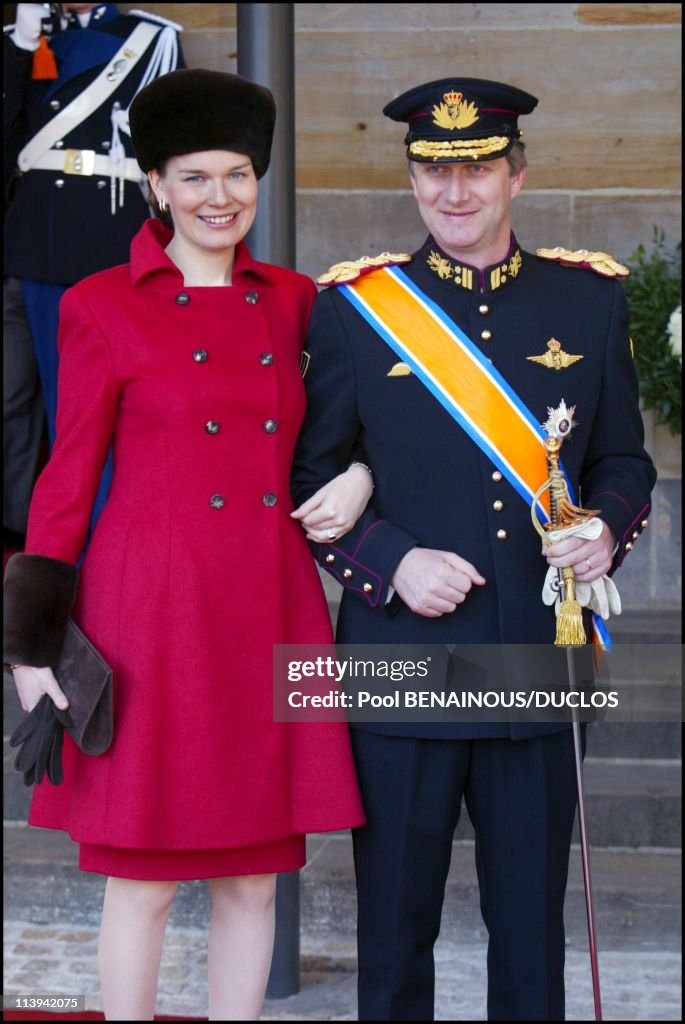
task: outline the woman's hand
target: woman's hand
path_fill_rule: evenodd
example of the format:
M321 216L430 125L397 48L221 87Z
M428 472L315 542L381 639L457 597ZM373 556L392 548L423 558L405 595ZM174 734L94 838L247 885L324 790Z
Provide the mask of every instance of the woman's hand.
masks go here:
M13 675L22 710L30 713L46 692L58 708L65 711L69 706L69 702L60 688L52 670L48 667L38 668L26 666L18 666L13 669Z
M360 463L355 463L320 489L290 515L300 521L305 529L307 538L318 543L331 543L347 533L355 524L367 505L373 489L373 481L370 471Z

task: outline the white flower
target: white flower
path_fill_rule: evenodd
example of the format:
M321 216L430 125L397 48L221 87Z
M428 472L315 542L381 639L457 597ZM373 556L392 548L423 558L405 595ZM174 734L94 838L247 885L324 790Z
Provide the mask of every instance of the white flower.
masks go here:
M668 334L671 353L682 362L682 307L678 306L671 314L667 327L667 334Z

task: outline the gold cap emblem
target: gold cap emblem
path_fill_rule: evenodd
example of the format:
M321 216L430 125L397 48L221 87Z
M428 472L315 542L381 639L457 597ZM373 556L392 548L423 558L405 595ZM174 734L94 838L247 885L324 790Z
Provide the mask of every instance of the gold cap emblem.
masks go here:
M443 103L437 104L432 108L433 123L437 126L450 130L467 128L479 121L479 111L474 102L463 100L463 93L455 90L451 90L443 94Z

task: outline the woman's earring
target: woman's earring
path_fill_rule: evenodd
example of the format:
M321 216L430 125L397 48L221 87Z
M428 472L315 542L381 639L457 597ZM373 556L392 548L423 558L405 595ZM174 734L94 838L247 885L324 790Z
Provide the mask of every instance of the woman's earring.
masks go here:
M160 197L158 201L158 205L161 212L164 212L167 208L167 203L164 197Z

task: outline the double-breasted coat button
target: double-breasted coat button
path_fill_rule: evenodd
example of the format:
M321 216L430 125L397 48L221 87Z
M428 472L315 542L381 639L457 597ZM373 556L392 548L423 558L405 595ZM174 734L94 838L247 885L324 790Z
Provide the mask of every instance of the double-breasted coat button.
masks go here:
M63 188L65 183L64 179L56 179L54 183L56 188L60 188L59 189Z
M343 577L347 579L351 578L353 574L351 569L348 568L343 571Z
M267 433L271 434L275 433L278 429L278 422L272 419L268 419L263 423L263 428Z
M492 332L488 330L484 330L481 332L481 336L482 340L487 341L491 340L492 336Z
M267 367L272 365L274 361L274 356L270 353L262 353L259 357L260 365Z
M213 495L210 499L210 507L214 509L222 509L225 504L225 500L223 496L219 495Z
M641 526L643 529L647 527L648 523L648 520L646 519L641 521Z
M504 508L504 504L501 500L497 499L499 500L494 501L492 506L494 510L499 512L500 511Z
M632 535L632 539L634 540L638 539L639 535L639 531L634 531Z
M55 141L54 148L58 149L62 149L64 146L64 142L61 140Z
M369 583L365 583L363 586L363 590L365 593L369 593L373 592L373 585Z
M196 349L193 353L193 358L196 363L205 363L208 358L208 353L203 349Z
M329 553L326 557L325 559L326 563L331 564L335 562L335 555L331 553Z
M220 429L220 425L217 421L209 420L205 425L205 430L208 434L213 435L217 434Z
M478 309L478 310L481 315L485 315L489 313L489 306L485 304L481 304Z
M245 296L245 301L249 304L254 305L258 303L259 299L259 294L254 291L248 291Z
M627 552L632 550L633 546L632 542L627 542L625 545L625 551Z
M105 188L107 186L107 182L103 179L101 179L97 181L97 185L96 187L101 190Z
M175 299L176 303L180 305L187 305L190 301L190 296L184 292L180 292Z
M266 507L272 507L276 505L278 499L276 494L272 492L268 492L264 494L262 501Z
M498 530L496 535L498 539L503 540L507 539L507 531L503 529L499 529L501 530Z
M500 482L502 479L502 474L499 470L495 470L492 474L491 479L496 482Z
M52 100L49 105L52 110L59 110L61 105L59 101L57 100Z

